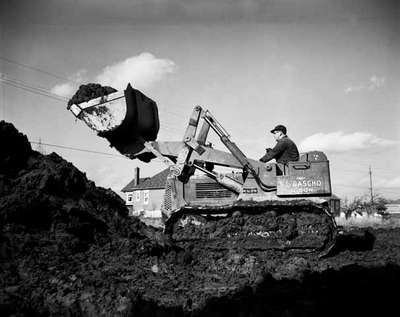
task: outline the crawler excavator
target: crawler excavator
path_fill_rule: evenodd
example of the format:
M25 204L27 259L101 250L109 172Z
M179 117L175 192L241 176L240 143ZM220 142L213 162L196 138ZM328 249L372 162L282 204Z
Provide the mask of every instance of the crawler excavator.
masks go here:
M338 230L328 204L331 194L329 162L323 152L315 151L302 154L299 161L289 162L285 165L276 163L263 163L247 157L231 139L230 135L209 111L199 106L194 107L182 140L169 142L156 141L159 128L158 108L155 102L129 84L126 89L77 104L73 104L68 107L72 113L100 136L108 140L110 146L129 158L149 162L156 158L161 159L169 168L169 175L166 182L162 208L162 213L165 219L165 233L178 245L200 242L210 248L225 249L240 247L248 249L317 252L326 252L334 245ZM210 131L215 132L228 151L217 150L206 140ZM217 171L217 166L228 167L237 172L225 173Z

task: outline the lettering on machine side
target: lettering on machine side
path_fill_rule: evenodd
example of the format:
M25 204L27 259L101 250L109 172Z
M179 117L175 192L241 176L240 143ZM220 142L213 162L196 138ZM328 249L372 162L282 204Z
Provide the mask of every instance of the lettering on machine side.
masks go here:
M329 183L324 177L316 176L284 176L280 178L279 177L277 183L278 195L312 195L323 194L328 193L329 189Z
M294 180L291 185L293 187L321 187L322 185L322 181L320 180Z
M294 194L310 194L319 192L323 187L324 183L322 179L307 179L304 177L297 177L295 178L287 179L282 185L288 189Z

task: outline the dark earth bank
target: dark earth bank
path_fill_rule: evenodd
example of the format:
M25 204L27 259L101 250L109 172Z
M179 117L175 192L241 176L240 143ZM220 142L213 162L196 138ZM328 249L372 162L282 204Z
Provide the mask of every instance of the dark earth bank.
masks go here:
M226 250L205 248L200 244L190 244L184 247L178 247L165 240L161 231L146 226L135 218L130 217L122 199L112 191L95 186L82 172L56 154L44 155L32 150L26 136L18 132L12 124L1 121L0 126L0 301L0 316L279 316L384 316L397 311L397 289L400 284L400 230L369 230L376 238L375 243L362 247L356 243L365 233L356 231L342 239L342 246L326 258L320 259L317 254L274 251L270 250L252 251L239 247Z

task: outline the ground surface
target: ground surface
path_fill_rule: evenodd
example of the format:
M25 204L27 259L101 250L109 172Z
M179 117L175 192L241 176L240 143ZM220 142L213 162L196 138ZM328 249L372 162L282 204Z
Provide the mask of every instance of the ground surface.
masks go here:
M371 231L376 238L374 245L369 233L355 231L345 236L331 257L319 259L317 254L291 253L276 251L250 251L240 248L225 250L209 250L197 244L179 248L167 242L161 232L146 226L136 219L130 218L122 200L111 191L96 187L86 176L56 154L44 156L32 150L25 136L3 121L0 125L0 229L0 316L300 316L386 315L397 306L397 293L392 291L400 286L400 231L396 229Z

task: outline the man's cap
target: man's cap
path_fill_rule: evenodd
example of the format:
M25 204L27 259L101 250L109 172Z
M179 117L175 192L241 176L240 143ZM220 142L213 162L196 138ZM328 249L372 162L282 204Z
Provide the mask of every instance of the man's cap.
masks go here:
M282 125L277 125L277 126L269 132L274 133L275 131L279 131L284 132L282 133L286 135L287 131L286 127Z

